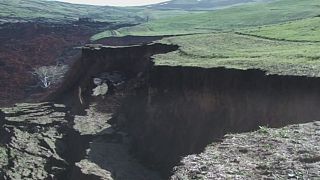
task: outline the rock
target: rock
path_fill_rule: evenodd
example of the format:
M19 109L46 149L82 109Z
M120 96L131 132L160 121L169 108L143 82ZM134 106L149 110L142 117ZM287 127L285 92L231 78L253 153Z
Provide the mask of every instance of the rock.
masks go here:
M94 84L98 86L102 84L103 82L104 81L100 78L94 78L93 80Z
M18 104L13 107L9 108L2 108L1 111L6 114L6 120L9 122L15 123L13 122L20 123L18 122L29 124L38 124L40 125L51 124L55 122L65 122L65 113L63 112L59 112L55 110L54 105L46 103L40 103L38 104Z
M109 120L112 118L112 114L111 114L96 112L94 107L92 105L87 111L86 109L87 115L83 116L75 116L74 121L74 129L80 133L82 135L92 135L104 133L109 133L106 131L113 131L110 124Z
M95 180L113 180L112 176L110 172L104 169L103 169L96 164L87 160L81 160L81 161L75 164L74 171L72 175L72 179L83 180L88 180L86 179Z
M66 106L62 104L54 104L54 107L59 108L66 108Z
M61 144L62 135L59 131L55 123L62 125L67 122L64 120L65 113L53 110L58 106L62 108L62 105L55 105L48 103L41 103L37 104L18 104L11 108L4 108L0 109L3 114L4 112L4 123L3 127L0 127L0 132L4 132L8 138L5 142L2 136L0 140L4 144L0 144L0 169L4 170L0 174L2 174L10 179L20 179L33 180L52 179L51 176L59 175L62 171L53 172L50 167L54 164L61 169L65 169L67 164L57 152L58 148L55 144ZM11 163L7 163L9 158Z
M109 89L108 85L106 83L102 83L102 84L93 89L93 94L91 95L96 96L102 96L106 95Z

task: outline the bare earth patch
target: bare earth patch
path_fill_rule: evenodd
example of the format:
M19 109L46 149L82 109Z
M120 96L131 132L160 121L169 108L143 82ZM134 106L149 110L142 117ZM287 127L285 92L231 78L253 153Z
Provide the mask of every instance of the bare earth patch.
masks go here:
M247 133L226 135L222 142L214 143L208 146L203 153L196 155L191 155L182 159L182 165L175 167L175 171L171 179L175 180L180 179L320 179L320 122L306 123L308 124L293 125L278 129L263 127L256 131Z

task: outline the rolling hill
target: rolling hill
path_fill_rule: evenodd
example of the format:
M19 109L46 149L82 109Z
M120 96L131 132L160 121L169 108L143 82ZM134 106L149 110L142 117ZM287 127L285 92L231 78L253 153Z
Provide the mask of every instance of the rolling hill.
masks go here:
M269 25L313 17L319 15L319 11L320 1L316 0L278 0L278 1L258 3L258 2L209 12L193 14L189 14L151 21L137 26L126 28L122 28L112 33L112 35L121 36L131 35L144 36L171 35L197 33L205 33L217 31L230 31L249 28L257 26ZM111 34L106 33L94 36L93 39L99 39Z
M291 41L299 41L320 42L320 17L312 17L314 18L310 18L294 21L292 21L275 25L258 27L259 28L255 28L242 32L249 35L251 35L265 38Z
M319 77L320 75L319 51L320 43L301 42L291 42L275 40L272 40L229 32L230 33L223 33L201 34L166 38L160 41L162 43L179 45L180 48L176 51L165 54L157 55L154 57L155 65L200 67L204 68L223 67L235 69L260 69L267 72L269 74L276 74L302 76Z
M272 0L174 0L170 1L154 5L148 6L154 9L166 10L170 9L189 10L210 10L224 8L230 6L238 5L253 2L270 1Z
M116 22L133 21L138 21L142 19L135 14L134 10L130 10L123 8L112 7L104 6L98 6L82 5L66 3L53 1L37 0L0 0L0 19L5 20L26 20L43 19L46 21L51 21L55 22L60 21L66 21L75 20L81 17L86 17L93 18L100 21Z

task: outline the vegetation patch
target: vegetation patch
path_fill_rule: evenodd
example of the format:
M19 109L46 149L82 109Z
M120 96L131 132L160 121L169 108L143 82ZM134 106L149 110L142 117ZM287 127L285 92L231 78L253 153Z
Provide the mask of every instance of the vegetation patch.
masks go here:
M275 1L260 3L259 2L213 11L203 13L189 14L154 20L137 26L121 28L117 30L116 36L136 35L139 36L174 35L181 34L200 33L218 31L230 31L241 28L245 29L249 27L259 26L271 24L276 24L289 21L308 18L316 16L319 14L319 9L320 1L316 0L278 0L280 1ZM108 33L104 34L108 36Z
M291 21L286 23L275 25L258 27L244 32L245 33L261 37L268 38L291 41L320 42L320 17L313 17L315 18L302 19L304 20Z
M213 33L209 34L201 34L166 38L160 41L161 42L167 44L175 44L180 46L179 50L166 54L162 54L154 56L155 65L184 66L193 66L206 68L221 67L240 69L259 69L265 71L269 74L291 75L317 77L320 76L320 55L319 53L320 43L294 42L290 42L271 40L243 35L232 33Z
M2 0L0 4L0 18L3 19L9 18L10 19L14 19L18 18L26 20L37 19L44 19L47 21L55 21L53 22L61 21L63 22L72 20L76 20L80 17L88 17L103 21L114 22L122 22L135 21L141 19L133 13L136 11L123 8L97 6L93 6L73 4L53 1L33 0Z

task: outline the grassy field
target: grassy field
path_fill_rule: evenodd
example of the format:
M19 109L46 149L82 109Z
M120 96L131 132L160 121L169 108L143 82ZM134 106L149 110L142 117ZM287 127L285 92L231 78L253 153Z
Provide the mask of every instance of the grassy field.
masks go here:
M176 44L180 46L180 50L166 54L156 55L154 60L156 65L183 66L194 66L206 68L219 67L242 69L260 69L265 71L269 74L298 75L299 76L320 76L320 43L310 43L294 42L276 41L259 38L231 33L215 33L211 34L194 35L166 38L160 41L160 42L167 44Z
M274 24L290 21L314 17L320 14L319 10L320 2L319 0L277 0L277 1L266 3L252 3L235 7L202 13L184 15L155 20L147 23L132 27L118 29L113 35L119 36L134 35L143 36L166 35L188 34L193 33L202 33L218 31L230 31L244 29L251 27ZM104 36L100 34L99 38L103 38ZM108 36L108 33L104 34Z
M198 10L210 10L224 8L236 5L238 5L246 3L261 1L271 1L269 0L172 0L170 1L150 6L154 9L169 10L167 9L186 10L193 10L191 11Z
M103 6L83 5L66 3L54 1L40 0L2 0L0 3L0 20L9 19L20 19L24 20L43 19L47 21L57 21L61 22L65 21L76 20L80 17L89 17L99 21L115 22L119 23L123 22L140 23L147 22L147 20L154 20L171 17L179 15L192 14L199 13L196 11L191 12L183 9L172 9L166 10L158 9L151 7L147 6L137 7L117 7ZM238 1L244 1L242 0L235 0Z
M38 18L43 18L47 20L55 21L59 21L74 20L80 17L90 17L98 20L111 22L136 21L140 19L136 14L135 9L130 9L111 7L92 6L86 5L78 5L66 3L52 1L36 0L0 0L0 19L9 18L13 19L15 18L19 18L27 20Z
M272 38L281 40L298 41L302 41L319 42L320 40L320 17L313 17L315 18L310 18L301 20L293 21L277 25L258 27L260 28L256 28L243 32L245 33L257 36L259 36L267 38Z

